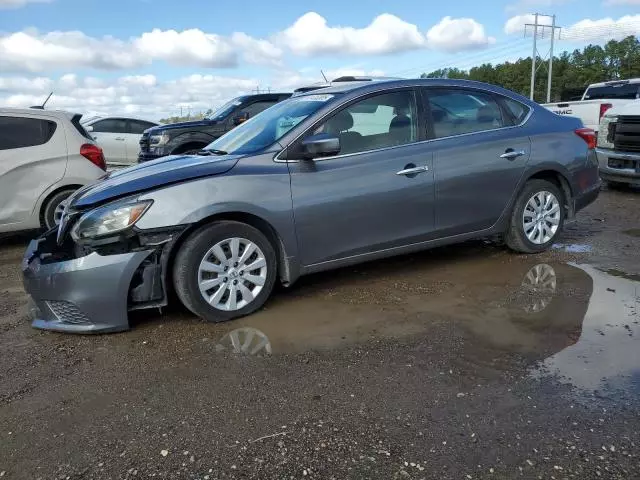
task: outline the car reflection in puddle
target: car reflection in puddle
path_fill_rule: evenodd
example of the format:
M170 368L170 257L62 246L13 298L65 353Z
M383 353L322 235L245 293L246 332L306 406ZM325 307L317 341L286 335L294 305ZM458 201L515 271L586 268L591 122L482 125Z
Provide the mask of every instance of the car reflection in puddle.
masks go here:
M576 343L551 356L545 360L532 372L537 377L552 375L562 382L570 385L586 393L598 392L602 396L612 396L622 391L636 395L640 392L640 284L635 276L631 275L626 278L621 272L607 273L585 265L578 265L593 278L593 291L582 326L581 334Z
M418 339L428 343L434 325L448 325L452 336L466 340L451 347L452 362L481 362L479 351L495 356L504 353L514 353L528 359L533 377L553 376L579 389L594 390L613 385L623 388L637 388L637 379L640 374L640 335L638 298L640 283L623 277L619 271L615 276L584 265L510 262L497 266L494 259L475 259L425 269L419 268L411 272L395 271L376 277L365 275L363 280L351 278L342 283L311 285L281 296L262 311L233 323L241 326L229 331L218 341L217 350L252 355L264 355L329 350L385 339Z

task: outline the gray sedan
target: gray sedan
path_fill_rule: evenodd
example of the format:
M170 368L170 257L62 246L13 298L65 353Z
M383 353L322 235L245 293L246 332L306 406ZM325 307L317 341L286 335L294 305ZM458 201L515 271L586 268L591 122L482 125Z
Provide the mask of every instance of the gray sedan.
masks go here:
M600 188L594 134L576 119L558 116L515 93L493 86L463 80L407 80L343 85L297 95L270 108L212 143L198 155L170 156L111 174L108 178L71 196L59 228L30 243L23 264L25 286L33 300L34 327L82 333L127 330L129 310L166 306L173 290L188 309L203 319L218 322L249 314L264 305L277 281L289 286L302 275L480 237L499 235L517 252L534 253L549 249L562 230L563 224L597 197Z

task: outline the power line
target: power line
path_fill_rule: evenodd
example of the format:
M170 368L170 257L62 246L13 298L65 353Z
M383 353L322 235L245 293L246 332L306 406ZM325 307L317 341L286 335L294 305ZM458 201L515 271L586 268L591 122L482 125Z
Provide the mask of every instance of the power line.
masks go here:
M520 50L524 43L528 43L526 40L522 39L521 40L497 47L486 50L481 53L473 55L468 55L461 58L463 62L462 64L474 64L486 59L490 59L498 54L502 55ZM444 59L428 63L418 67L414 67L407 69L390 73L391 76L404 75L413 72L419 71L426 72L432 71L455 64L462 65L456 61L455 63L455 58Z

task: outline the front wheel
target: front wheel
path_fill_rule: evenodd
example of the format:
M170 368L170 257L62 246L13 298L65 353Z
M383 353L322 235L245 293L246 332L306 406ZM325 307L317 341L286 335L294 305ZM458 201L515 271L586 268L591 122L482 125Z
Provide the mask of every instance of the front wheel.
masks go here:
M255 228L239 222L224 221L202 227L191 235L181 247L175 259L173 275L174 286L178 296L184 305L195 314L208 321L221 322L253 313L265 303L273 288L277 273L276 255L273 247L265 235Z
M553 243L561 231L565 218L564 197L560 189L554 184L545 180L529 180L516 200L511 216L509 228L505 239L507 244L512 250L522 253L537 253L547 250Z
M41 219L41 224L44 229L49 230L57 226L60 222L64 211L65 201L73 192L73 190L65 190L55 194L47 200L42 210Z

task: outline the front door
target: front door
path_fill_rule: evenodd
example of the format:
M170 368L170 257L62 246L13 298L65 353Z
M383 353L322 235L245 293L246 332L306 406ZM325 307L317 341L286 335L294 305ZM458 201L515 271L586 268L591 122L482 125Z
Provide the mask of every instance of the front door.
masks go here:
M459 88L439 89L426 88L426 93L431 113L433 130L435 190L435 228L439 237L481 231L494 225L508 205L524 172L531 150L530 140L524 128L518 126L528 111L528 107L485 91Z
M314 265L424 241L432 231L434 223L434 194L432 152L428 143L417 143L426 138L421 106L413 89L405 89L371 96L351 104L331 115L318 126L311 129L307 135L323 132L335 134L340 138L341 150L338 156L289 162L293 207L301 261L306 266Z

